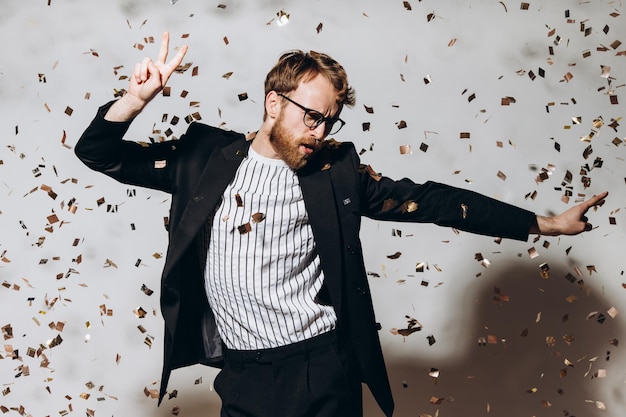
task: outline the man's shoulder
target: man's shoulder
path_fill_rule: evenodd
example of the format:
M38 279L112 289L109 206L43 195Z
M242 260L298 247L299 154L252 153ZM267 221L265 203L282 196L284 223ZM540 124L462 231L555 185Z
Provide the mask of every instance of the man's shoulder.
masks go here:
M346 166L354 166L358 158L354 144L350 142L340 142L333 139L329 139L324 141L322 146L315 156L301 171L302 174L308 174L320 170L324 171L330 169L331 167Z
M321 152L329 156L336 158L344 158L352 153L356 153L356 149L354 143L350 142L341 142L332 138L324 141Z
M193 138L212 139L220 141L225 141L226 143L238 140L245 140L245 136L241 133L224 129L199 122L192 122L189 126L185 135L185 136Z

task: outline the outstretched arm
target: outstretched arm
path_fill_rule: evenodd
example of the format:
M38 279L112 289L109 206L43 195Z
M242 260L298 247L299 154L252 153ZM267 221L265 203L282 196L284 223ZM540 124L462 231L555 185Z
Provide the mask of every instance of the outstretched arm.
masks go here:
M592 225L588 221L586 214L589 209L596 206L601 206L604 202L609 192L603 192L557 215L549 217L541 216L536 216L536 223L532 225L529 231L531 233L549 236L568 235L575 235L592 229Z
M163 89L169 78L180 64L187 51L188 47L184 45L180 48L174 58L166 63L169 46L169 32L164 32L162 36L160 49L156 62L146 56L140 63L135 64L134 71L130 78L129 88L127 93L112 105L105 116L106 120L118 122L130 120L142 111L145 106Z

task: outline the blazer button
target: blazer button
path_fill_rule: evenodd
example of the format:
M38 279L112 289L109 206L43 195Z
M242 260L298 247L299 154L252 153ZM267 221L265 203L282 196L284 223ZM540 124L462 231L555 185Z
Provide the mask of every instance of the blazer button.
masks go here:
M357 287L357 293L362 296L368 295L367 294L367 289L364 287Z
M356 252L353 246L348 244L347 249L349 253L354 255Z

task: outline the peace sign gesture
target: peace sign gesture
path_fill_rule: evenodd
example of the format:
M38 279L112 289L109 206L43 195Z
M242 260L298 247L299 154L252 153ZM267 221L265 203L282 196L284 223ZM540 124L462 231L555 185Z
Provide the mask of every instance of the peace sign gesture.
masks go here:
M188 49L187 44L180 47L176 55L168 62L166 62L169 48L169 32L164 32L162 36L160 49L156 61L147 57L135 65L133 73L130 78L130 82L128 92L110 108L104 118L111 121L123 121L128 120L137 115L158 93L162 91L165 85L172 74L181 63Z

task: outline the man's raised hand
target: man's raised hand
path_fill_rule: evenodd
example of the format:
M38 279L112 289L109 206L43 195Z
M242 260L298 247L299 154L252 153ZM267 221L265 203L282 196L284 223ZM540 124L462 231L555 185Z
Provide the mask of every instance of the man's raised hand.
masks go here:
M172 74L181 63L186 53L187 49L186 45L180 47L174 58L168 62L166 62L169 51L169 32L164 32L162 36L160 49L156 61L146 57L141 62L136 64L131 79L128 93L147 104L151 100L162 90Z
M172 74L181 63L188 49L187 45L181 46L175 56L168 63L167 60L169 49L169 32L164 32L162 36L160 48L156 61L147 57L135 65L133 73L130 79L128 92L119 100L113 104L105 116L105 119L112 121L126 121L136 116L164 87Z

